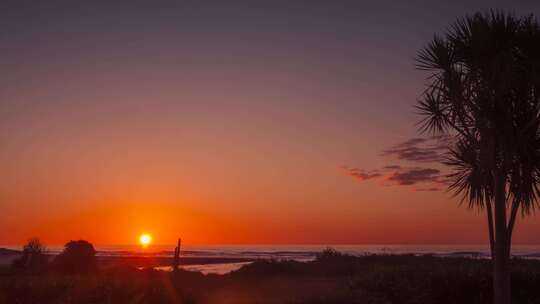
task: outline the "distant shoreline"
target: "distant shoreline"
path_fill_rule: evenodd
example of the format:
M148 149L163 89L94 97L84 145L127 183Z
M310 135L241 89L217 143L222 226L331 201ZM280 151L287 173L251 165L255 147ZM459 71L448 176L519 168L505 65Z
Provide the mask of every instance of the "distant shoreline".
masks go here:
M194 265L205 265L245 263L261 260L284 260L307 261L313 260L319 252L315 246L247 246L198 246L188 247L181 253L180 264L185 266ZM337 250L354 256L358 256L374 254L379 255L400 255L405 254L421 256L428 255L440 257L466 257L484 259L489 259L489 254L484 250L484 246L454 246L450 245L440 246L399 246L352 245L348 246L335 246ZM141 252L128 247L117 246L113 249L105 250L98 248L97 258L100 266L104 267L127 266L139 268L164 267L172 266L172 252L166 248L157 247L155 251ZM512 255L524 259L540 259L540 246L524 246L516 245ZM23 252L14 248L0 248L0 267L8 266ZM55 247L47 253L51 259L60 252L60 248ZM324 248L321 244L318 248Z
M124 255L112 256L98 255L96 257L99 265L103 267L125 266L141 268L148 268L152 267L169 266L173 264L173 257L153 256L142 256ZM196 265L215 264L238 263L252 262L258 259L255 258L228 257L180 257L180 265ZM22 254L23 251L3 248L0 248L0 266L5 266L11 264L11 262ZM49 253L50 259L57 254L54 253Z

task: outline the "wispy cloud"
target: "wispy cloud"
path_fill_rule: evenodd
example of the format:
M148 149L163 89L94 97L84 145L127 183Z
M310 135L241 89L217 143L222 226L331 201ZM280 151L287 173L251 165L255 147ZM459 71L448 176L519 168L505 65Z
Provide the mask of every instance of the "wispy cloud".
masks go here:
M439 191L444 189L449 183L447 175L437 168L430 166L425 166L429 163L439 163L444 159L444 155L447 151L450 140L447 136L435 136L428 138L413 138L395 145L388 149L384 150L381 154L399 161L407 161L409 165L397 164L390 164L377 169L368 170L363 168L343 166L339 167L345 171L347 175L354 178L358 181L362 182L373 179L381 179L383 185L390 186L394 185L403 186L415 186L412 191ZM418 165L410 165L412 163L416 163Z
M350 176L360 181L363 181L379 177L383 176L382 175L378 170L369 170L369 171L359 168L350 167L344 166L339 167L344 171L345 171L346 175Z
M436 182L440 176L440 170L431 168L407 168L409 169L404 169L394 172L388 176L387 180L396 183L400 185L413 185L419 183Z
M436 189L435 185L441 185L445 183L445 177L439 169L422 167L403 167L394 165L392 166L386 166L381 169L369 170L353 167L341 166L340 169L344 171L346 175L354 178L358 181L363 182L372 179L382 179L384 185L394 185L409 186L419 184L424 184L430 186L430 189Z
M444 154L447 150L449 139L449 137L439 136L428 138L413 138L382 151L382 156L392 156L400 160L425 163L428 162L441 162L444 158Z
M416 188L412 189L412 191L419 192L434 192L443 190L442 188L436 187L430 187L428 188Z

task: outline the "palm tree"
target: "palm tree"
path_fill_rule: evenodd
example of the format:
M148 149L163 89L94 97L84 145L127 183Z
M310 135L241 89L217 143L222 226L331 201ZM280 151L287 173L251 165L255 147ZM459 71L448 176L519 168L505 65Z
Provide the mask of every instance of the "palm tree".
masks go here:
M429 72L428 84L419 101L417 107L423 117L420 127L420 131L448 135L454 139L449 145L448 157L445 163L451 170L449 188L472 208L486 209L490 244L493 263L494 304L508 304L511 300L509 267L512 234L518 213L530 215L538 205L540 174L540 25L533 16L520 18L498 11L485 14L477 14L457 20L442 37L437 35L417 55L417 68Z

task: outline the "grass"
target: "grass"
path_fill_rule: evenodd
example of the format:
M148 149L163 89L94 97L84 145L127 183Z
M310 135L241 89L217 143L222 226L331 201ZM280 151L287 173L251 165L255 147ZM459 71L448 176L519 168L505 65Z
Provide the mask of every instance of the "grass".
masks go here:
M260 260L227 275L205 275L184 271L169 273L125 267L113 267L94 274L81 276L52 274L29 275L15 274L5 269L0 275L0 303L149 303L306 303L371 303L375 304L398 303L408 304L433 303L441 304L458 303L491 303L491 265L489 260L462 258L444 258L429 256L395 255L373 255L354 257L328 251L319 255L315 261L307 262ZM540 304L540 262L529 260L513 260L512 268L513 303Z

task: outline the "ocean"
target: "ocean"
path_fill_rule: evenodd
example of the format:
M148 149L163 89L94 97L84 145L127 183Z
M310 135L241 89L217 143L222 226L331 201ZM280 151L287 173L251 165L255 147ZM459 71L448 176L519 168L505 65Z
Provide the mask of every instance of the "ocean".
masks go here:
M288 259L303 261L314 259L318 253L327 248L332 248L340 252L353 255L378 254L414 254L423 255L428 254L447 257L456 256L489 257L489 247L485 245L203 245L186 245L181 248L181 255L185 257L212 257L245 258ZM122 246L96 246L99 255L109 256L113 255L122 256L134 255L139 256L173 256L175 245L154 245L144 249L139 246L124 245ZM540 245L513 245L512 250L513 256L524 258L540 258ZM49 249L60 251L61 247Z

